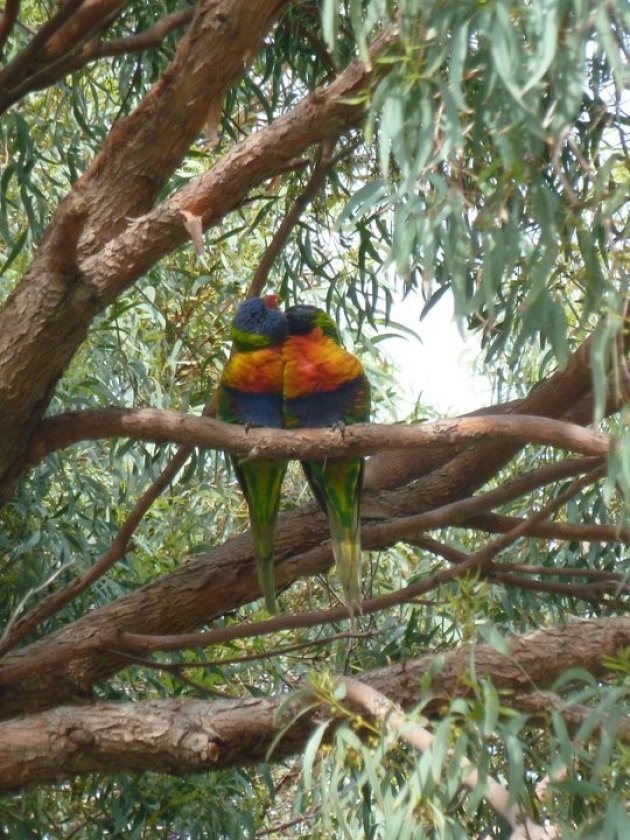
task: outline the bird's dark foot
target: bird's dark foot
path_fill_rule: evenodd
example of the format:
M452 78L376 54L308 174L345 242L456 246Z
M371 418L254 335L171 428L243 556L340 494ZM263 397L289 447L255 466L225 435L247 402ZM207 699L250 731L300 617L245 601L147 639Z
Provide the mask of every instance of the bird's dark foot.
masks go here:
M332 424L331 429L340 433L343 440L345 436L346 423L343 420L339 420Z
M245 431L247 432L253 429L258 428L263 428L263 425L255 422L253 421L247 421L244 425Z

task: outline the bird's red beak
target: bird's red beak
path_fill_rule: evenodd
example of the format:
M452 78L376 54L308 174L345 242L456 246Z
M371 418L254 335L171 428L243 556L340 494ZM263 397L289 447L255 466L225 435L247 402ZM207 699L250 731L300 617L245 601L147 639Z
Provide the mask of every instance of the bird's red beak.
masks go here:
M270 309L274 309L278 307L278 296L275 294L266 294L264 297L265 306Z

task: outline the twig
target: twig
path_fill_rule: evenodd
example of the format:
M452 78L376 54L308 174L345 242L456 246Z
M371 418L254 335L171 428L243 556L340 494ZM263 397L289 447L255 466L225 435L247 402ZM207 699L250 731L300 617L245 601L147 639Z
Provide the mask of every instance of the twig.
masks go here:
M70 561L56 570L45 580L39 585L28 590L26 594L22 597L6 625L5 630L0 640L0 654L1 656L3 646L11 637L11 630L17 622L24 606L33 596L38 594L43 591L49 586L64 572L74 564L74 561Z
M78 596L107 572L125 553L134 533L148 509L184 465L188 457L190 449L178 451L157 478L138 500L124 522L109 548L90 569L78 576L66 587L46 597L12 626L8 628L0 641L0 656L3 655L34 630L40 622L54 614Z
M627 610L629 604L616 597L603 598L611 589L614 593L630 591L626 585L620 587L618 583L608 582L598 582L586 584L568 584L550 581L540 581L518 575L500 572L500 565L485 572L486 576L496 582L526 590L537 592L544 592L562 595L579 599L584 601Z
M522 589L560 594L595 603L602 603L603 595L610 592L618 594L630 592L630 586L624 583L625 579L623 575L599 570L575 570L564 568L532 567L522 564L514 564L500 563L481 568L483 576L489 580ZM461 564L467 561L470 555L428 537L420 537L409 542L447 560L454 564ZM594 578L598 582L585 584L539 581L513 573L517 570L532 574L566 577L577 576ZM622 605L618 599L606 599L605 604Z
M569 475L582 471L595 463L602 464L601 459L590 459L586 458L562 462L566 466L557 472L547 466L509 480L500 487L475 496L459 500L419 514L398 517L384 524L371 523L366 529L364 525L365 543L367 548L383 547L399 540L417 544L425 539L424 531L447 526L466 527L473 517L485 513L495 505L508 503L529 490L537 489L554 476ZM367 519L377 514L370 512L374 507L379 511L378 505L367 504ZM519 524L528 522L533 532L538 526L530 520L518 519ZM396 513L386 508L382 514L392 516Z
M355 679L348 677L340 677L337 682L345 688L347 699L352 703L359 706L383 723L385 730L401 738L421 753L431 750L435 737L425 728L410 722L399 707L377 690ZM510 804L510 793L491 776L487 775L483 779L485 790L484 796L492 808L509 823L513 831L510 840L546 840L558 836L554 828L537 825L519 806ZM482 782L479 772L464 755L461 759L461 765L467 773L463 780L464 784L472 791Z
M552 566L531 566L526 564L512 563L501 563L497 568L504 572L520 572L544 576L570 577L587 578L595 580L614 582L621 583L626 579L623 574L599 569L579 569L575 568Z
M274 834L281 833L285 836L284 832L287 829L305 822L312 820L315 815L321 806L317 805L312 807L298 817L283 822L277 823L265 829L261 829L256 832L256 837L265 837Z
M537 524L529 530L528 536L546 539L552 538L560 540L580 542L597 542L626 543L630 542L630 529L615 525L600 524L592 523L586 524L552 521ZM488 513L466 519L463 525L488 532L506 533L525 520L521 518Z
M334 162L332 155L337 138L328 138L320 144L312 173L304 189L300 194L287 214L282 220L263 256L253 277L247 297L256 297L260 295L267 282L268 276L275 260L284 247L291 232L297 223L308 205L312 201L323 184Z
M559 695L550 691L537 690L532 692L516 694L510 701L510 706L527 712L533 716L547 720L550 710L558 711L567 724L571 732L575 733L588 717L593 714L593 709L585 705L566 701ZM608 736L615 735L625 743L630 745L630 716L618 714L620 716L608 716L592 729L591 735L600 734L605 731Z
M77 63L68 69L74 70L78 69L86 63L95 59L142 51L152 48L160 44L164 37L176 29L190 22L196 10L192 7L179 10L167 15L145 30L127 37L105 42L96 40L88 42L77 58Z
M605 474L606 467L598 467L580 478L574 480L567 489L552 499L530 518L520 523L510 531L493 541L473 555L482 566L488 565L498 554L521 537L527 534L529 529L548 518L551 514L561 507L581 490Z
M504 577L499 566L494 566L490 561L502 550L526 533L530 522L540 521L562 505L583 487L591 483L603 470L599 468L572 483L568 489L552 500L530 519L504 536L475 553L467 556L448 548L452 556L458 555L457 564L454 568L438 572L395 592L373 598L363 602L363 613L368 614L408 601L444 583L465 572L477 569L498 579ZM145 650L169 650L218 644L236 639L262 635L287 629L312 626L347 619L350 615L345 607L327 610L278 617L244 626L240 625L199 633L156 636L123 632L120 636L106 644ZM525 578L525 588L535 587L567 591L567 587L562 584L535 582ZM586 587L571 586L571 592L592 601L593 584Z
M335 641L360 638L371 638L377 634L373 632L343 632L305 642L281 646L259 653L255 653L234 657L228 657L219 659L172 663L158 662L114 648L107 648L107 652L124 658L134 664L141 665L147 668L175 673L192 668L202 668L215 667L257 661L283 655L308 648L331 643Z
M288 615L281 615L271 619L201 632L170 635L150 635L115 631L101 637L100 647L121 647L128 650L137 650L147 652L159 650L165 651L183 649L193 647L209 647L238 639L251 638L285 630L310 627L347 620L351 618L349 610L345 607ZM477 561L471 558L469 561L451 569L442 570L393 593L389 593L362 602L362 614L366 615L412 600L430 590L452 580L463 573L477 568Z

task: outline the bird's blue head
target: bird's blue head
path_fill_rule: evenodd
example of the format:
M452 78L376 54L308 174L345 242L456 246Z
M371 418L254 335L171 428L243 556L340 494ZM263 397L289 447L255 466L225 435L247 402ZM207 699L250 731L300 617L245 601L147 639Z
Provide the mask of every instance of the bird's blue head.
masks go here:
M307 335L314 329L319 327L325 335L339 343L339 336L336 324L325 311L314 306L305 304L299 304L288 308L285 313L288 325L288 330L291 335Z
M278 300L276 295L269 294L261 298L250 298L240 305L232 322L231 333L235 347L239 350L249 350L272 346L280 344L285 340L288 334L288 326L286 316L277 308Z

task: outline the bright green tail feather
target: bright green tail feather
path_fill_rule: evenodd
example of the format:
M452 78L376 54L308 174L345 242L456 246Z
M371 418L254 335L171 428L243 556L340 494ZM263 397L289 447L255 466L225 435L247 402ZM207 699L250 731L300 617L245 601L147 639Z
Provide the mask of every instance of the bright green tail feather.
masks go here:
M310 485L320 505L327 515L338 577L342 586L345 604L352 609L360 612L362 599L361 576L361 558L359 505L362 482L363 464L362 459L328 459L324 461L313 461L303 462L303 467Z
M275 577L273 551L273 535L279 507L281 486L287 467L286 462L276 461L249 461L239 458L234 460L237 476L249 508L252 542L256 563L257 576L264 597L267 610L271 614L277 614L278 610L275 595Z

